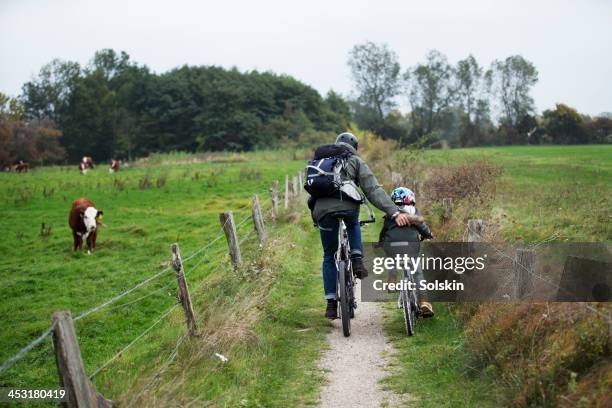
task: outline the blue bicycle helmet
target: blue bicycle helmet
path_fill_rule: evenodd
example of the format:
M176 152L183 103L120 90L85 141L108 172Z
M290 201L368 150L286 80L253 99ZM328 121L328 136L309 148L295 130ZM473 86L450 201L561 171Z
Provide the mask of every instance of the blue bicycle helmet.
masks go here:
M394 189L391 195L391 198L394 203L399 206L406 205L415 205L415 195L413 191L405 187L399 187Z

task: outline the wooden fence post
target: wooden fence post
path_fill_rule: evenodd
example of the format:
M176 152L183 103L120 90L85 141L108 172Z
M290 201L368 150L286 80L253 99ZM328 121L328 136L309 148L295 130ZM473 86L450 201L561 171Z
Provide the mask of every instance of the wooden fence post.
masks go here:
M528 292L532 281L531 276L534 272L535 260L535 251L530 249L517 249L516 257L513 263L514 275L514 295L515 299L522 299Z
M293 176L292 181L292 197L296 197L299 193L298 186L298 178L297 176Z
M485 225L482 219L469 219L468 222L468 235L467 242L481 242L482 240L485 229Z
M104 408L113 406L113 402L104 398L101 394L98 393L85 372L79 346L77 341L72 316L70 311L56 311L52 318L54 327L53 332L53 343L58 371L60 379L60 386L65 389L67 401L61 403L62 406L71 408L74 407L85 407Z
M300 171L298 173L298 183L299 181L298 190L300 195L303 189L303 173L304 172Z
M172 252L172 264L175 271L178 284L179 294L179 298L185 313L189 335L192 337L196 336L197 329L195 317L191 300L187 284L179 248L178 244L174 243L171 248Z
M284 208L286 209L288 208L289 198L289 193L290 195L289 188L289 177L286 173L285 177L285 181L284 200Z
M237 237L236 227L234 222L233 213L231 212L224 212L219 215L220 222L225 233L232 262L235 268L241 264L241 258L240 249Z
M255 230L257 234L259 242L260 247L263 247L267 238L260 204L257 194L253 196L252 212L252 216Z
M278 215L278 211L279 189L279 182L280 181L276 180L273 183L271 189L270 187L270 192L272 200L271 214L272 220L276 220Z
M450 220L452 217L452 198L444 198L442 203L443 207L443 216L444 220Z

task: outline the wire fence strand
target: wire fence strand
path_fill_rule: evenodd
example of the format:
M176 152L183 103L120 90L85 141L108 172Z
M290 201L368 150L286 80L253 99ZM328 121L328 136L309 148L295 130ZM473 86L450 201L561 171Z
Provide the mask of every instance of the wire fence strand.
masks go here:
M164 312L158 320L157 320L140 334L126 346L119 351L92 373L89 378L92 379L100 372L135 344L148 333L156 326L166 317L181 304L177 303Z
M171 282L159 288L153 290L143 296L140 297L131 301L112 306L111 306L106 309L107 311L119 309L138 302L150 297L164 290L169 288L175 284L174 282Z
M51 335L55 327L55 324L53 324L36 339L24 347L11 357L4 362L0 367L0 372L1 372L9 368L22 358L33 349L38 345L44 341L47 337Z
M88 310L83 312L73 319L75 322L80 320L98 311L122 298L157 278L158 278L171 269L170 267L163 268L163 270L148 278L131 288L119 294L97 306Z

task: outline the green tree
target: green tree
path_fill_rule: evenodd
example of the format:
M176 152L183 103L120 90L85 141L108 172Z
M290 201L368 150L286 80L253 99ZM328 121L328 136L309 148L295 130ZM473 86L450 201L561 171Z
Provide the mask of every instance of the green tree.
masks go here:
M358 101L371 111L375 112L379 126L383 125L386 114L395 106L394 97L399 94L400 86L400 66L397 55L385 44L376 44L372 42L356 45L350 51L348 61L355 87L359 93Z
M492 63L490 71L486 74L495 94L498 98L502 112L501 122L505 125L511 127L516 128L526 115L532 114L535 108L533 99L530 95L531 88L538 82L538 72L533 64L519 55L509 57L502 61L496 60Z
M339 94L332 90L330 90L326 95L324 102L325 102L325 109L327 110L326 123L331 125L329 129L322 129L333 131L346 129L351 121L351 112L349 103Z
M584 122L584 127L585 131L588 135L588 138L591 143L605 143L609 144L612 143L612 115L600 115L585 123Z
M555 109L543 111L543 128L545 132L551 139L553 143L564 144L568 144L589 143L588 135L583 126L583 117L574 109L564 104L556 104Z
M446 57L438 51L432 50L427 54L425 63L419 64L407 70L404 75L407 86L407 94L411 109L411 117L413 138L417 139L431 134L435 131L441 129L449 113L448 109L454 101L455 91L453 84L453 69L449 64Z
M299 143L317 139L326 132L336 132L344 129L351 119L349 107L339 94L331 92L324 98L313 88L289 76L257 71L241 72L234 68L229 70L213 66L184 66L159 75L151 73L148 68L132 62L126 53L102 49L96 53L89 64L82 69L77 64L54 61L43 68L39 76L24 86L22 97L28 118L53 117L62 131L61 141L71 161L77 161L84 155L91 155L98 161L114 158L129 158L171 150L247 150L276 147L289 137Z
M16 98L12 98L0 92L0 120L18 121L22 119L24 115L24 107L22 103Z
M470 54L468 57L458 62L455 71L455 80L456 100L459 107L463 110L463 114L460 119L459 144L462 146L478 145L481 141L481 137L483 129L479 129L479 125L487 123L489 109L488 108L487 89L483 71L474 57Z
M67 103L74 88L75 83L81 73L81 69L78 63L55 59L48 64L42 67L37 78L31 81L25 83L22 89L22 99L26 117L33 119L43 119L47 118L52 120L56 123L61 123L61 116L67 108Z

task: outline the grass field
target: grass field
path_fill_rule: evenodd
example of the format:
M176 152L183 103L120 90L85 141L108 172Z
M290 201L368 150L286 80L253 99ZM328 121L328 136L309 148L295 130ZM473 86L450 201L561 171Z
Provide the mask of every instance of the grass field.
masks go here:
M274 160L253 154L247 162L244 158L197 163L186 162L179 155L161 159L111 175L101 167L83 176L74 168L43 168L24 174L0 174L0 228L2 232L0 270L2 285L1 322L12 330L4 330L0 340L0 358L2 362L36 337L49 326L52 311L69 308L75 316L123 291L168 266L171 242L179 242L184 259L220 233L219 212L233 209L237 222L250 215L250 199L257 192L265 204L269 204L268 189L272 181L294 173L304 165L301 161L282 160L282 155L271 155ZM91 373L102 363L153 323L162 313L175 303L175 277L170 271L114 304L75 323L87 373ZM97 251L92 255L71 252L72 238L67 222L71 201L82 196L90 197L105 214L103 220L107 227L99 231ZM0 385L36 388L57 386L57 376L50 344L48 340L13 367L0 375ZM135 348L123 371L133 377L135 363L172 347L178 335L184 331L180 310L170 315L175 323L153 333L152 339ZM224 237L206 252L185 263L188 277L193 284L200 284L217 264L224 262L225 242ZM112 365L97 378L97 385L115 398L128 387ZM252 224L247 223L237 229L241 237L252 231ZM41 223L51 230L50 234L41 234ZM204 301L196 299L196 306L202 307ZM152 295L137 301L153 291Z
M498 183L493 211L488 214L478 214L488 218L504 216L502 231L504 240L530 242L552 238L556 241L596 242L612 240L612 145L591 145L587 146L523 146L427 151L423 156L425 162L431 165L457 164L479 160L487 160L502 167L504 173Z
M9 357L48 328L52 311L69 308L76 316L169 266L170 244L179 242L184 259L220 233L218 212L233 210L239 222L250 214L251 195L257 192L267 205L269 184L304 167L304 160L295 160L296 154L274 152L215 157L201 162L187 154L159 156L113 175L101 167L82 177L75 168L42 168L27 174L0 174L0 235L2 294L0 317L5 329L0 337L0 361ZM147 405L212 401L213 406L299 406L315 404L323 374L314 366L330 326L321 317L320 244L301 202L270 230L273 245L261 252L251 239L245 243L246 266L234 272L225 259L225 238L185 264L202 332L199 339L183 343L177 361L141 402ZM459 214L499 219L501 238L510 241L609 241L611 237L612 146L486 148L422 152L427 167L486 159L504 168L492 202L485 206L470 208ZM407 391L424 400L475 401L485 388L493 386L487 378L469 378L463 366L461 329L447 312L424 327L423 336L416 342L401 336L400 311L390 309L385 327L402 355L397 360L397 373L386 383L397 391ZM87 373L91 372L153 323L175 303L175 279L172 270L112 305L75 323ZM94 384L107 396L126 403L143 389L157 368L167 359L185 329L181 310L176 310L144 339L97 376ZM97 250L92 256L71 252L72 237L66 220L72 199L87 195L103 211L106 228L100 229ZM49 339L13 367L0 375L0 386L56 387L57 376ZM237 229L241 238L253 229L248 222ZM231 357L226 365L214 356L214 351ZM377 237L377 227L368 228L364 239ZM413 378L417 373L433 381L422 384ZM50 234L41 231L41 224L51 228ZM452 351L456 359L441 359ZM460 227L449 235L461 237Z

